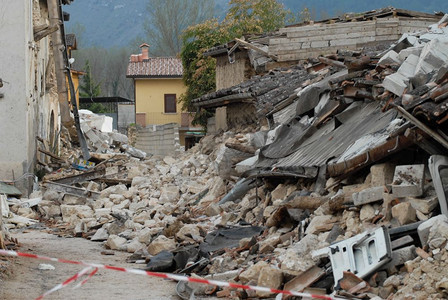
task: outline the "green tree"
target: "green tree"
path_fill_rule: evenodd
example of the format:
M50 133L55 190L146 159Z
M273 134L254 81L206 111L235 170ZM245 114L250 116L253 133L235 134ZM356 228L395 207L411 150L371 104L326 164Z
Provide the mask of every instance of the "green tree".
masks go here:
M228 13L221 23L216 19L208 20L203 23L189 27L185 32L183 36L183 45L181 54L184 70L183 78L188 90L179 98L182 103L183 109L192 111L191 101L215 89L215 68L216 64L215 60L209 57L204 57L203 54L206 50L214 46L230 41L231 39L238 38L245 34L262 33L276 30L284 25L291 12L283 7L283 5L274 0L230 0ZM203 123L205 112L196 115L195 123Z
M144 25L147 41L151 46L150 53L154 55L175 56L179 54L182 44L182 33L190 26L203 22L208 19L212 18L214 10L214 0L149 0L146 10L148 17Z
M101 94L100 83L95 83L91 75L91 69L89 60L86 60L84 69L85 75L83 75L79 88L80 90L80 97L86 98L90 98L97 97Z

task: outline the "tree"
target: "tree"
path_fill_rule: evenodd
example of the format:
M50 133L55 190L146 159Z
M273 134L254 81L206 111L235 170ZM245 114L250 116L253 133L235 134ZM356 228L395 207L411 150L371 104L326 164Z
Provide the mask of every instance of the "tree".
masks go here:
M150 53L154 55L175 56L180 52L182 45L182 34L188 27L205 21L213 16L214 4L214 0L149 0L146 10L148 17L144 25L147 41L151 46Z
M91 75L91 72L90 63L88 59L85 64L84 72L86 72L86 73L82 78L80 86L79 85L80 91L80 96L84 98L92 98L97 97L101 94L100 83L95 83Z
M203 54L206 50L212 47L229 41L245 34L259 33L273 31L283 26L286 20L292 13L288 10L284 9L283 5L274 0L230 0L229 5L229 10L223 21L219 23L217 19L209 20L205 22L191 27L186 30L183 36L183 45L181 54L184 70L183 78L188 90L180 98L184 110L192 111L191 101L215 89L215 68L216 64L215 60L209 57L204 57ZM208 114L204 111L196 115L195 124L203 122L204 116Z

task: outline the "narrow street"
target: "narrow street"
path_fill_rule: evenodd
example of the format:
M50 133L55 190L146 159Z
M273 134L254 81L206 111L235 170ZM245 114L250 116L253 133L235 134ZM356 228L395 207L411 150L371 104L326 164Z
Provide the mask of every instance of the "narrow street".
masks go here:
M45 299L144 299L180 299L175 294L176 283L157 278L153 278L100 269L86 284L77 289L72 289L76 284L71 284L65 288L45 297ZM130 254L123 252L115 251L115 255L107 256L101 254L104 249L100 243L92 242L82 238L61 238L55 235L46 233L45 230L26 230L21 233L13 233L21 245L19 251L53 257L97 263L130 268L140 268L145 265L128 264L124 261ZM12 275L0 282L0 299L9 300L34 299L82 270L82 266L50 262L25 258L13 258L14 262ZM39 264L52 264L56 270L39 270Z

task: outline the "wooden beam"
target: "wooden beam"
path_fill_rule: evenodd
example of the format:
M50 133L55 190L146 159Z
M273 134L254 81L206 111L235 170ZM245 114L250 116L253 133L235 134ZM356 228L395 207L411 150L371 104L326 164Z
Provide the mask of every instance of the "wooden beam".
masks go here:
M240 44L247 47L264 55L276 61L278 60L277 56L273 55L271 55L267 52L260 48L252 44L237 38L235 38L235 42L236 41Z

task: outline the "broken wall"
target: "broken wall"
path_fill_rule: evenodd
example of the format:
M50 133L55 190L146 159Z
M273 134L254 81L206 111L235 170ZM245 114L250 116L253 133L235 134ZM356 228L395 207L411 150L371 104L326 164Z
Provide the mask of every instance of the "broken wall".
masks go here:
M31 1L16 1L0 0L0 63L0 76L6 83L1 90L5 97L0 99L0 154L0 180L9 181L18 180L15 185L25 193L30 191L32 184L32 177L21 177L27 173L34 173L37 156L36 136L55 141L59 125L59 112L57 96L51 87L55 85L50 78L54 75L54 64L51 58L50 40L48 36L43 38L36 42L33 35L33 26L49 23L46 1L35 0Z
M172 155L179 151L180 151L179 130L178 124L174 123L162 125L155 125L149 126L145 128L140 129L137 134L137 138L136 147L150 155Z
M316 24L297 27L286 27L279 30L284 36L269 39L269 55L277 55L279 62L298 60L333 53L340 49L356 50L364 46L395 41L404 33L418 32L424 30L430 25L438 21L436 18L418 18L401 17L397 18L381 18L370 21L348 22L333 24Z

